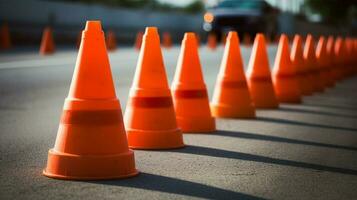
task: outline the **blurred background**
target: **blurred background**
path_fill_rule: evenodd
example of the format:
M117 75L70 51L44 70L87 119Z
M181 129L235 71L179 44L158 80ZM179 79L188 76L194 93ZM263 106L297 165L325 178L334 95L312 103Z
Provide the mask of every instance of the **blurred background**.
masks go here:
M12 44L21 45L39 44L44 27L49 26L53 27L56 43L61 44L73 43L77 40L79 32L83 29L86 20L101 19L104 30L112 30L115 34L119 44L132 44L138 31L143 31L146 26L158 26L161 32L169 32L174 42L180 41L184 32L191 31L198 33L204 38L210 32L214 33L219 37L231 30L237 30L241 36L246 35L253 37L258 32L262 32L272 39L282 32L291 35L298 33L303 35L310 33L317 35L338 34L348 36L357 35L357 0L351 0L230 0L0 0L0 20L2 24L7 23L11 34Z

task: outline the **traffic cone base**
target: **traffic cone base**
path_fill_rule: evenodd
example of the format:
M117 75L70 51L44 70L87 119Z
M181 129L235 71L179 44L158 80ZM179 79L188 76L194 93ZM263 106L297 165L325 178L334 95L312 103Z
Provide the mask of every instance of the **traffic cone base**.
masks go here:
M177 120L177 122L183 133L203 133L212 132L216 131L215 120L213 117L209 118L203 119L201 117L186 119L188 118L182 118L178 117Z
M146 130L137 130L129 129L131 130L127 130L128 135L129 147L132 149L170 149L181 148L185 146L183 142L182 141L182 133L180 129L166 130L162 131L152 130L154 131Z
M276 78L274 82L275 82L275 93L277 98L279 102L290 103L301 103L302 101L300 95L300 90L298 89L297 82L297 77L295 76L285 76L287 75L281 76L281 75L277 77ZM295 85L294 87L291 85Z
M125 115L136 120L126 121L129 147L133 149L166 149L183 147L184 146L182 134L181 130L177 127L175 118L171 117L175 115L172 100L170 96L165 97L133 97L129 100Z
M324 88L325 89L329 87L331 87L330 82L329 84L330 75L329 71L326 65L326 68L321 70L320 72L320 76L323 78L324 82L323 81L324 85L323 84Z
M123 178L133 176L138 174L135 165L134 152L129 149L121 111L120 103L116 96L111 73L109 61L105 45L104 35L102 30L100 21L87 21L86 27L82 35L82 39L78 55L77 61L68 96L65 101L54 148L49 150L48 155L47 167L43 170L43 174L49 177L63 179L88 180Z
M326 75L324 76L328 77L328 81L326 86L330 88L333 88L335 85L333 72L330 66L324 73L326 73Z
M320 70L314 70L312 73L312 77L315 82L315 92L322 93L324 92L324 85L323 81L320 81L324 79L324 78Z
M241 108L233 107L230 105L227 106L223 105L211 105L212 115L216 117L225 118L240 118L251 119L256 117L254 108L253 107L249 107Z
M298 83L300 86L300 91L302 95L307 96L311 96L313 94L313 90L310 83L310 74L306 72L302 72L297 75Z
M241 81L222 81L220 84L221 89L217 95L221 97L220 98L219 103L212 103L211 106L212 115L216 117L229 118L254 118L256 117L255 113L255 109L251 100L247 85L245 80Z
M251 96L254 103L255 108L269 109L278 108L279 104L274 91L272 81L270 77L250 77L252 78L248 79L248 83L250 91Z
M188 112L182 113L184 115L180 116L177 112L176 114L176 118L178 125L182 131L182 132L187 133L213 132L216 131L215 119L211 115L209 108L209 103L207 94L207 90L175 90L173 92L175 99L175 107L179 108L185 108ZM180 113L183 111L176 111Z
M59 179L82 180L90 180L113 179L125 178L138 175L139 172L135 169L135 161L133 152L130 150L126 153L121 154L105 155L85 155L65 154L58 152L54 149L50 149L48 153L48 163L55 163L55 165L48 165L46 169L43 172L44 175L53 178Z

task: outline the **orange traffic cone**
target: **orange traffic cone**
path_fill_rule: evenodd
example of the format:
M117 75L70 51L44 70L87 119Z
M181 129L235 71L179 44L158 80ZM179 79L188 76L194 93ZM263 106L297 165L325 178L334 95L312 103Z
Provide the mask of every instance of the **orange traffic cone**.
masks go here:
M142 42L143 32L139 31L136 36L136 38L135 42L134 47L136 50L140 50Z
M50 27L46 27L43 32L43 34L40 49L40 54L45 55L54 53L55 49L55 46L52 33L52 29Z
M112 51L116 50L117 46L116 45L116 38L115 33L111 30L109 30L106 36L106 42L107 50Z
M327 87L330 77L329 66L328 68L329 62L327 56L327 48L326 50L327 40L326 41L325 37L321 36L319 39L316 49L316 55L317 63L320 69L320 79L323 84L324 88Z
M163 46L167 48L171 48L172 46L172 41L171 36L169 32L164 32L163 35Z
M277 99L274 92L269 65L268 57L266 47L264 35L260 33L256 35L252 52L249 63L247 74L248 85L252 99L256 108L278 108L279 106Z
M215 120L211 115L208 96L201 69L201 66L198 53L197 40L194 33L186 33L182 42L181 52L179 58L174 79L172 85L173 100L176 113L176 117L178 125L182 130L184 132L211 132L216 130L215 125Z
M244 34L243 43L244 45L249 46L251 45L251 36L247 33Z
M357 73L357 57L353 56L353 65L354 69L353 72L355 76ZM354 39L354 46L353 44L354 48L353 55L357 55L357 39Z
M7 24L8 23L5 23L1 26L0 31L0 49L7 49L11 48L11 42L9 28Z
M216 117L237 118L255 118L255 109L252 102L249 92L244 72L242 59L240 49L240 44L237 32L231 31L228 35L225 49L219 73L217 79L212 102L211 105L212 115Z
M290 58L289 44L288 37L284 34L282 34L279 43L273 71L273 80L275 92L277 98L279 102L292 103L301 103L301 93L299 88L297 76L297 72L296 68L292 64Z
M351 38L347 38L345 39L346 49L346 68L344 73L345 75L345 77L351 77L353 74L353 66L352 59L354 55L353 54L353 45L352 40Z
M291 51L291 55L290 55L292 67L296 68L298 83L301 95L310 95L312 94L312 90L311 86L309 82L309 73L308 69L305 64L303 56L302 44L302 40L300 35L295 35L292 46Z
M48 155L47 168L42 172L46 176L61 179L93 180L98 179L108 179L130 177L139 173L135 168L135 161L133 151L129 150L123 122L121 110L119 101L116 96L108 58L105 45L104 35L102 31L100 21L87 21L86 27L83 32L82 43L78 53L78 57L68 97L66 98L54 148L49 150Z
M312 35L308 34L306 38L304 49L304 58L306 65L309 70L309 82L311 85L313 89L313 92L322 92L323 90L323 86L321 83L320 77L319 74L319 70L317 64L315 52L315 47L314 41Z
M353 65L354 69L353 72L356 76L357 72L357 58L354 56L353 59ZM353 56L354 55L357 55L357 38L356 40L355 38L353 43L354 43L353 47L354 45L353 50L354 48L353 52Z
M124 119L127 130L128 136L129 147L137 149L166 149L184 147L182 133L177 125L171 94L168 84L160 46L160 40L157 28L153 27L147 27L144 35L138 62L135 75L129 96Z
M335 56L335 66L333 70L334 77L336 77L336 80L339 81L343 79L343 75L344 53L344 42L342 38L340 37L338 37L335 41L334 58Z
M328 62L328 69L327 69L329 76L328 76L329 78L327 82L327 86L329 87L333 87L335 84L335 78L333 73L333 69L335 64L334 49L334 40L333 36L329 36L327 40L326 49L327 56Z
M348 55L347 40L345 39L343 39L343 50L341 55L342 57L342 61L343 61L341 66L342 79L345 79L346 77L346 73L348 66Z
M348 60L347 58L348 64L348 68L346 72L347 77L351 77L355 74L353 74L354 70L353 62L354 56L354 46L353 39L349 37L348 40L347 46L348 56Z
M215 34L211 33L208 35L207 42L207 47L212 50L215 50L217 47L217 39Z

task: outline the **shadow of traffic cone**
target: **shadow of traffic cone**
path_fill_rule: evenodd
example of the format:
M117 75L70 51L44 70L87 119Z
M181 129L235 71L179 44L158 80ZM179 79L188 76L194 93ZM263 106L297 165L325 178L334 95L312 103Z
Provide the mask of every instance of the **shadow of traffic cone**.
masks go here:
M207 47L212 50L215 50L217 47L217 39L215 34L214 33L210 33L207 38Z
M328 62L328 67L327 71L329 75L328 76L329 78L327 82L327 86L330 87L334 87L335 83L335 78L333 73L333 69L335 64L334 49L334 40L333 36L329 36L327 40L326 49L327 56Z
M250 46L252 44L251 40L251 36L247 33L245 33L243 39L243 44L246 46Z
M43 32L41 43L40 50L40 54L45 55L51 54L54 53L55 50L55 46L53 38L52 29L50 27L46 27Z
M330 80L330 75L328 65L327 51L326 49L327 41L325 37L321 36L319 39L316 49L316 57L317 63L320 69L320 79L322 83L324 88L326 88L328 84L329 78Z
M280 39L276 56L274 66L273 73L273 82L276 96L279 102L290 103L301 103L301 94L298 83L297 75L297 71L294 65L292 65L290 58L289 44L288 37L284 34L282 34Z
M266 47L264 35L260 33L256 35L256 36L252 50L247 73L247 80L250 93L253 101L256 108L278 108L279 104L275 95L272 82L271 75Z
M116 50L117 48L116 42L116 38L115 33L111 30L110 29L106 35L106 44L107 50L112 51Z
M134 43L134 48L139 51L141 47L143 35L143 32L139 31L136 36L135 45Z
M302 44L302 40L300 35L295 35L291 50L291 55L290 55L292 66L296 69L298 82L299 87L301 95L311 95L313 90L309 81L310 80L309 75L309 69L306 67L303 56Z
M8 49L12 47L11 42L9 28L7 23L5 23L1 26L0 31L0 49Z
M129 146L130 148L141 149L167 149L183 147L184 146L182 133L177 124L170 90L168 84L160 46L160 38L156 27L147 27L144 35L138 62L132 86L130 92L126 109L124 120L127 129Z
M108 57L106 50L104 36L101 27L100 21L87 21L86 27L83 32L82 43L79 51L76 65L68 97L66 98L54 148L49 150L48 156L47 167L43 172L45 176L61 179L88 180L121 178L130 177L139 173L135 168L134 152L129 150L123 122L121 110L119 101L116 97Z
M249 93L243 66L242 58L240 50L240 44L238 36L236 32L232 31L228 34L225 50L217 79L212 101L211 106L212 115L216 117L229 118L255 118L255 109Z
M163 35L163 47L167 48L171 48L172 47L172 43L171 34L168 32L164 32Z
M212 132L216 130L215 125L215 120L211 115L208 96L201 69L201 66L198 53L197 40L194 33L186 33L182 42L181 52L179 58L174 78L171 89L172 91L174 105L176 113L176 118L179 128L184 132Z
M321 82L320 84L319 75L319 70L317 66L317 62L316 60L314 39L313 39L312 35L308 34L306 38L303 55L304 55L304 60L309 72L309 83L311 84L313 93L314 92L319 92L323 91L323 88Z

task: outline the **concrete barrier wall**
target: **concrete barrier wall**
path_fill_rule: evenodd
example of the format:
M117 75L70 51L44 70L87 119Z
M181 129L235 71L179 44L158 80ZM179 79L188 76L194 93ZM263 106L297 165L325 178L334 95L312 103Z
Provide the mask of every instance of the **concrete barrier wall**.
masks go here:
M332 26L324 25L326 24L314 23L308 22L297 18L293 15L290 13L281 13L278 18L279 29L278 33L286 33L290 35L297 33L303 35L311 34L316 36L325 35L348 35L350 31L348 28L339 28Z
M142 32L146 26L158 26L161 32L168 31L172 34L174 39L181 37L183 33L189 31L202 32L202 14L191 15L182 13L155 12L145 9L137 10L133 10L122 8L113 8L105 6L91 5L79 3L72 3L52 1L30 0L0 0L0 20L9 22L10 27L12 32L17 33L20 37L31 36L38 37L44 26L51 25L54 29L56 36L75 38L80 30L83 29L86 20L93 20L97 19L102 21L104 30L111 29L119 36L118 40L132 40L140 29ZM27 35L20 35L25 32Z
M132 43L137 32L143 31L146 26L158 26L161 32L168 31L172 34L174 42L181 40L184 32L191 31L203 34L202 25L202 13L192 15L181 13L155 12L148 9L133 10L122 8L114 8L106 6L95 5L91 5L80 3L73 3L45 0L0 0L0 20L9 22L12 37L21 43L27 42L31 39L33 43L38 43L40 39L43 28L47 25L51 25L54 29L56 40L68 41L73 42L77 38L79 31L83 29L86 20L92 20L97 19L102 21L104 30L112 29L116 34L120 43ZM278 33L287 33L291 35L295 33L305 34L310 33L317 35L338 34L347 32L319 24L313 24L296 19L291 13L281 13L278 19L279 28Z
M322 24L314 23L310 23L300 20L296 20L295 23L295 27L296 31L303 35L305 35L309 33L312 33L317 36L320 35L349 35L349 30L345 28L345 29L333 27L330 27Z

